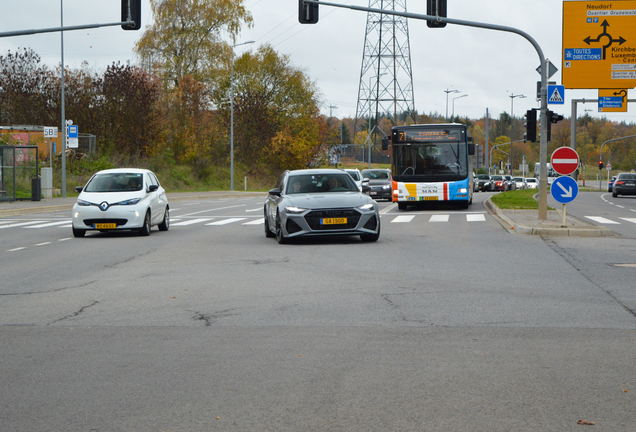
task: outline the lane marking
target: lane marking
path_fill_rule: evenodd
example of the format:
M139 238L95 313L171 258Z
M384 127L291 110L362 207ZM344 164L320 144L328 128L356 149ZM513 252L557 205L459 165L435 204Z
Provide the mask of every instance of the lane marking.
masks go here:
M636 223L636 218L628 218L620 217L620 219L633 223Z
M606 218L597 216L583 216L594 221L598 223L605 224L621 224L618 222L616 222Z
M51 244L51 242L42 242L44 243L35 244L35 246L41 246L49 244Z
M72 225L72 220L65 220L63 221L51 222L38 225L26 226L22 228L24 229L41 228L54 226L58 225L71 223Z
M190 216L194 215L207 212L221 210L239 207L244 207L247 205L245 204L241 204L239 205L229 206L218 208L210 209L196 212L190 213L183 215L178 216L180 217Z
M252 221L243 223L242 225L257 225L264 224L265 220L264 218L260 218Z
M449 215L432 215L430 219L429 218L429 222L448 222L449 218Z
M247 209L244 211L249 212L253 212L262 210L262 207L258 207L260 208L252 209Z
M171 223L170 226L183 226L190 225L198 223L205 222L212 220L214 218L202 218L200 219L194 219L176 223Z
M40 221L34 221L17 223L13 224L0 226L0 229L8 228L17 227L35 224L42 223L46 221L38 220Z
M398 206L398 204L396 203L392 203L382 210L381 210L378 212L382 215L387 213Z
M485 221L486 219L484 214L467 214L466 217L467 222L472 222Z
M392 223L407 223L411 221L415 216L411 215L402 215L397 217L390 222Z
M219 221L214 222L206 224L206 226L214 225L216 226L220 225L224 225L239 221L246 219L247 218L229 218L231 219L226 219Z
M12 249L6 251L9 252L10 252L22 250L26 249L26 247L17 247L19 248L16 248Z

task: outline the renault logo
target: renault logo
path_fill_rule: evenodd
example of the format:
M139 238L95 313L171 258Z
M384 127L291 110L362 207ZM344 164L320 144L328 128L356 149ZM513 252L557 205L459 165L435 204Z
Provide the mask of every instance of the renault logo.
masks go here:
M99 206L100 210L105 211L109 208L109 204L108 203L104 201L105 202L102 202Z

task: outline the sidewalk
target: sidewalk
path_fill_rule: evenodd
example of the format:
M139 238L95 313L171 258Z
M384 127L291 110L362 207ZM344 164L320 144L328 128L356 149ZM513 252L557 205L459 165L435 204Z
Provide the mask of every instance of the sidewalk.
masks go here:
M566 214L566 225L563 227L563 215L561 210L547 210L547 220L540 220L538 217L538 210L503 210L494 204L490 198L483 202L487 210L498 219L502 226L510 232L515 232L521 234L525 234L545 236L595 237L607 237L615 235L613 231L609 228L598 226L585 222Z
M40 201L26 201L0 202L0 217L9 217L32 214L45 213L64 211L71 211L73 206L77 200L77 197L68 197L64 198L58 197L48 199L43 199ZM203 199L220 198L262 197L264 201L268 192L219 191L210 191L208 192L195 192L173 193L166 193L169 203L181 201L187 201Z

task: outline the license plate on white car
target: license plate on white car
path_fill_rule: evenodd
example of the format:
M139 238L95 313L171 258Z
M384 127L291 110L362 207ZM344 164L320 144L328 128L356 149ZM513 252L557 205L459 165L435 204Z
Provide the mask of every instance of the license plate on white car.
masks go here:
M96 223L92 226L94 226L94 229L114 229L116 228L116 224L114 223Z

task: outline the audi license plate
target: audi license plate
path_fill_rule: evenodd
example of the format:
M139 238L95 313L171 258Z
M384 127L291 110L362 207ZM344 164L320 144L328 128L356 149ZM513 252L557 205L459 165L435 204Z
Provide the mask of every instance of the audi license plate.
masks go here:
M97 223L93 225L94 227L94 229L114 229L116 228L116 224L114 223Z
M321 220L321 225L330 225L343 224L347 224L347 218L324 218L322 219Z

